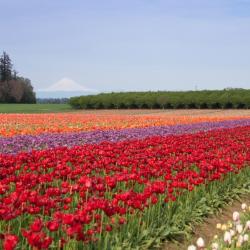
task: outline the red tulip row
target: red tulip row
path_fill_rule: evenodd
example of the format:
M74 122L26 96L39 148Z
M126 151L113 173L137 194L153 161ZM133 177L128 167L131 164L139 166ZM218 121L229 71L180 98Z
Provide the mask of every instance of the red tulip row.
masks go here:
M52 243L57 245L59 249L72 238L86 243L98 240L102 233L112 231L120 225L127 223L130 214L139 213L162 200L166 202L175 201L177 197L183 193L192 191L195 186L205 184L215 180L223 180L224 176L230 172L237 173L250 162L250 127L219 130L179 136L153 137L142 140L125 141L116 143L102 143L98 145L92 145L78 146L70 149L61 147L54 149L14 155L0 155L0 213L1 227L0 236L3 240L3 249L13 249L19 244L28 244L37 249L47 249Z

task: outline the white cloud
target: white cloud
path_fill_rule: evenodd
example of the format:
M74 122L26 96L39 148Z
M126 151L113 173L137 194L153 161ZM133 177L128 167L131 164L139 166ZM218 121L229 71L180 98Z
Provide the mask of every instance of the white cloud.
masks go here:
M48 87L44 89L40 89L37 91L46 92L73 92L77 91L84 92L84 91L89 92L95 92L98 90L88 88L84 86L77 83L71 79L67 78L62 78L62 79Z

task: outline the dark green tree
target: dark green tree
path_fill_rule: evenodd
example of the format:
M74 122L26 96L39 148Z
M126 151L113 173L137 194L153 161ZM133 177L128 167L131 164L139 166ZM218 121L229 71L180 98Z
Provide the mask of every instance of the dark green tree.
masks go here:
M10 58L8 54L4 51L1 57L0 58L0 81L7 81L12 79L12 71L13 65Z
M18 76L17 81L21 83L23 87L23 94L22 98L20 102L23 103L36 103L36 96L34 91L33 90L33 85L32 87L30 79L21 77L19 77Z
M31 82L29 79L23 77L19 77L17 71L13 69L13 65L9 56L6 52L3 52L2 56L0 58L0 102L5 103L35 103L36 101L36 97L32 87Z

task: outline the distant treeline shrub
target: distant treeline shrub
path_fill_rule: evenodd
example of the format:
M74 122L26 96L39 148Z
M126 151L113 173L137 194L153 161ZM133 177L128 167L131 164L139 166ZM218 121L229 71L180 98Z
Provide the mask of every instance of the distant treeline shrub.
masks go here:
M130 92L108 93L104 93L96 95L92 95L75 97L70 98L69 102L72 107L78 109L232 109L250 109L250 90L242 89L232 89L228 88L223 90L213 90L191 91L180 91L172 92L168 91L148 92Z
M36 103L41 104L67 104L69 102L69 98L37 98L36 101Z

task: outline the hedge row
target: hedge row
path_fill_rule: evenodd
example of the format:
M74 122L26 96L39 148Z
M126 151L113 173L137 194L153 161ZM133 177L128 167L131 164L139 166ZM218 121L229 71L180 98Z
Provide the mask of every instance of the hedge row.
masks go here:
M167 109L184 109L182 108L193 109L197 108L202 109L221 109L219 108L229 109L233 108L238 109L250 109L250 90L240 89L225 89L223 90L212 90L177 92L165 92L161 91L155 92L131 92L109 93L105 93L94 95L75 97L70 98L69 103L73 108L82 109L154 109L162 108Z

